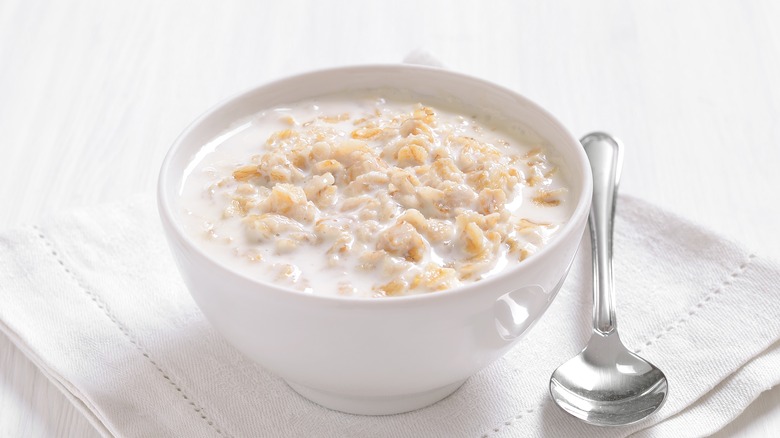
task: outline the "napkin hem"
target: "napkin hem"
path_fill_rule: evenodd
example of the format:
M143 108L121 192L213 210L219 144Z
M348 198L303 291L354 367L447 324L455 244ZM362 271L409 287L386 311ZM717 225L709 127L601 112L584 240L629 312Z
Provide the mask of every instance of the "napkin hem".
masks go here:
M101 436L110 438L116 436L110 430L108 426L98 415L99 411L96 408L88 406L90 404L86 398L77 391L75 387L72 389L67 386L68 382L52 370L45 366L41 358L33 352L23 340L0 318L0 331L8 337L11 342L60 392L88 421L96 430Z
M219 434L223 435L221 428L203 411L203 406L198 403L177 384L163 368L160 364L143 345L118 318L101 296L85 284L74 271L70 269L63 259L62 255L57 250L53 241L49 239L40 227L34 224L33 228L38 237L75 285L94 302L101 311L122 334L125 338L165 380L169 384L179 393L203 420Z
M762 393L772 389L780 384L780 375L776 376L758 392L747 390L746 392L743 380L751 380L753 389L762 384L761 375L770 373L777 368L772 363L780 359L780 340L752 358L741 367L718 383L714 388L679 412L666 418L659 422L648 426L629 435L635 438L657 436L658 428L675 428L678 422L683 422L685 428L690 429L691 424L705 424L711 428L706 430L700 429L696 431L708 436L714 434L726 427L743 413ZM715 412L717 407L724 405L724 400L728 400L728 405L732 407L738 404L738 411ZM670 430L671 434L679 436L680 430ZM715 423L711 421L713 417L724 420Z
M140 360L152 366L156 373L166 381L175 391L179 399L183 399L191 410L210 428L220 436L231 436L216 420L208 415L203 404L196 401L191 394L184 389L183 385L179 384L154 356L120 319L98 292L84 282L74 270L70 268L71 264L66 261L68 254L63 251L58 251L55 241L49 238L46 232L39 225L32 225L32 229L36 236L44 245L49 257L53 257L74 286L80 290L99 310L111 323L122 335L122 339L132 346L132 350L144 357Z
M680 316L672 323L663 328L662 330L643 343L637 348L633 350L635 354L640 354L647 348L652 346L659 340L663 338L689 322L694 317L702 311L706 311L705 306L716 296L724 294L733 284L736 279L742 276L752 264L756 258L756 254L750 253L742 263L725 277L717 286L713 288L706 294L694 305L689 308L684 314Z

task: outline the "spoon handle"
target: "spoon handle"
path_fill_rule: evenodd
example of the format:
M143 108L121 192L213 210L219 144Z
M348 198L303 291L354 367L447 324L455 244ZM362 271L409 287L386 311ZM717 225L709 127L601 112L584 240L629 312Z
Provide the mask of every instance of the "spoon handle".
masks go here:
M596 132L587 135L580 140L589 159L593 175L593 194L589 220L593 266L593 330L606 335L612 332L617 326L613 291L612 254L613 227L617 190L622 166L623 146L618 140L605 133Z

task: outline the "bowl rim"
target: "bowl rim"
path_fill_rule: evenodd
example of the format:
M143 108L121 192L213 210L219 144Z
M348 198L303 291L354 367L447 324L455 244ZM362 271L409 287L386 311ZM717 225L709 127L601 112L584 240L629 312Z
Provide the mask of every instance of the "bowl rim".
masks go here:
M200 257L210 262L215 268L264 288L263 293L283 294L287 297L318 301L322 304L351 307L377 306L388 307L404 307L430 301L455 300L462 296L476 294L504 278L510 271L523 270L532 270L546 259L545 254L550 253L570 239L582 237L572 235L578 232L577 224L589 214L592 189L592 177L587 156L581 147L572 149L576 160L583 166L582 173L584 177L580 184L577 203L568 220L556 234L555 238L532 256L513 268L482 280L439 292L389 297L381 299L310 293L289 289L251 277L218 261L197 245L183 229L173 212L172 203L167 194L170 181L169 175L172 163L190 134L217 111L239 99L265 89L273 89L287 82L293 82L323 74L348 73L364 73L377 70L391 70L415 72L423 71L473 82L512 96L553 123L570 142L579 146L578 141L557 117L535 102L516 91L490 81L466 74L442 68L410 64L389 64L361 64L318 69L301 72L268 81L241 91L221 100L202 113L181 132L170 146L160 167L157 186L157 205L161 220L169 225L164 231L168 233L173 232L175 238Z

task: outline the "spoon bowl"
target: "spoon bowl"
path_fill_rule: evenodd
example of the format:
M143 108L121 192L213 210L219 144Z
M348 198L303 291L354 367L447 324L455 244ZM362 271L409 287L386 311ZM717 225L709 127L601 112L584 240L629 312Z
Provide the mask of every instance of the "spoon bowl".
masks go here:
M556 404L568 413L588 423L601 426L616 426L634 423L650 415L662 406L668 393L667 379L661 370L627 349L620 340L617 329L612 286L612 238L616 195L622 161L622 144L605 133L593 133L584 137L581 141L591 164L594 182L592 205L589 220L593 260L593 333L587 345L581 353L563 364L554 371L550 380L550 393Z
M641 420L655 411L663 404L668 390L667 380L662 372L656 367L625 348L618 337L617 330L608 335L596 333L582 352L562 365L553 373L550 383L550 392L556 403L568 413L589 423L608 426L626 425ZM583 384L586 380L590 385Z

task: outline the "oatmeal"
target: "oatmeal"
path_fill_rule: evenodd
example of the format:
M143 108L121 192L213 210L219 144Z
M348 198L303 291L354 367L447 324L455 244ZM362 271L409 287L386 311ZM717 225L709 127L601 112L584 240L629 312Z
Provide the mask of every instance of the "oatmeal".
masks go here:
M436 292L479 280L521 263L545 245L570 215L572 206L566 184L544 141L520 130L451 110L445 105L422 103L403 97L365 93L358 95L327 97L262 112L207 144L189 166L181 191L180 205L184 224L202 248L227 265L257 279L316 294L376 297Z

